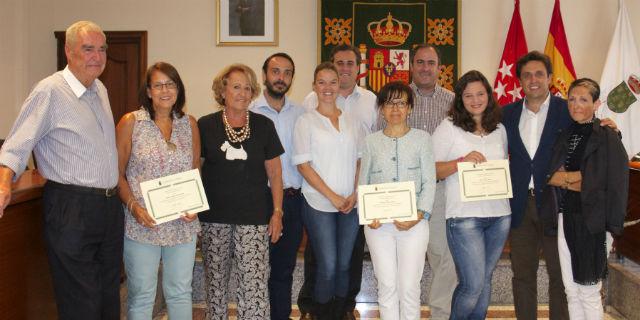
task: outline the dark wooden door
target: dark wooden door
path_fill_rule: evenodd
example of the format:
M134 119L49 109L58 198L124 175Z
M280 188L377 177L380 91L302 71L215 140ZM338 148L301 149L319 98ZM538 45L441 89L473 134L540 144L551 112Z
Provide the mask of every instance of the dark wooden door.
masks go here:
M138 97L138 91L143 81L147 65L147 31L105 31L108 46L107 53L107 63L104 71L99 78L105 85L108 90L109 99L116 124L124 114L139 108ZM60 71L66 66L67 62L64 49L65 37L65 31L56 31L54 34L57 40L57 67Z

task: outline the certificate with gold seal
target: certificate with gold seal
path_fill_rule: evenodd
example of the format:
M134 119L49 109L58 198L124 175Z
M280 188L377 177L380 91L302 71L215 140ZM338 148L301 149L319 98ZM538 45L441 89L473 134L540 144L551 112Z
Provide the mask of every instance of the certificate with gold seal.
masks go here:
M417 219L415 183L411 181L365 185L358 186L358 204L359 224L364 225L372 223L374 219L378 219L382 223L397 221L409 221Z
M460 162L457 164L461 201L466 202L473 201L503 199L512 198L513 196L510 174L509 163L507 159L501 160L490 160L486 162L475 164L471 162Z
M174 220L187 213L192 214L207 210L209 207L198 169L191 170L139 183L144 199L146 208L148 212L158 224Z

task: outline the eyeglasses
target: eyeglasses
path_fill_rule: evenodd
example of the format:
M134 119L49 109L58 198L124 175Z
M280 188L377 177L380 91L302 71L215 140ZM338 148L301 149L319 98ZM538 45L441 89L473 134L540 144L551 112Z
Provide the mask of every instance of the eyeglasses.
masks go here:
M164 89L162 88L165 88L169 90L173 90L177 89L177 85L175 82L171 81L166 81L168 82L162 83L160 82L151 84L151 86L150 86L152 90L160 91Z
M388 101L384 103L384 107L388 108L405 109L408 107L408 102L403 100L398 100L400 101Z

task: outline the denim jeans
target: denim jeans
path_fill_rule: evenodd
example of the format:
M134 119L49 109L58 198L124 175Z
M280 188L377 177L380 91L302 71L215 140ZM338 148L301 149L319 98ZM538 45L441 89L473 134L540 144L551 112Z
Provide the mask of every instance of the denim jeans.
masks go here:
M349 270L351 257L359 225L357 212L355 208L347 215L340 212L325 212L314 209L305 200L303 208L303 221L316 258L317 268L314 292L314 299L316 303L326 303L334 297L346 297L349 287Z
M490 300L492 274L501 255L510 227L511 215L497 217L489 217L451 218L447 219L447 240L455 264L459 282L453 294L450 319L485 319Z
M127 319L131 320L144 319L151 319L156 294L158 270L160 261L162 259L162 287L170 319L192 319L192 279L196 247L196 237L194 234L192 242L171 246L159 246L137 242L126 237L124 241L124 261L127 278L128 295L127 300Z

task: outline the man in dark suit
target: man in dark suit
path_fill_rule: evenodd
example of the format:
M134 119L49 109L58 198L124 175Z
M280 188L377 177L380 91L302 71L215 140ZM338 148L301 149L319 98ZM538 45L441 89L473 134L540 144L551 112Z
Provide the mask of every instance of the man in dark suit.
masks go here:
M541 206L539 196L547 182L546 177L551 159L552 148L561 130L567 128L572 121L568 111L567 102L563 99L550 94L549 87L551 81L552 65L549 57L537 51L531 51L516 62L516 74L526 95L524 99L505 106L503 110L503 124L507 132L513 197L510 201L512 213L510 241L513 276L512 282L515 311L518 319L537 319L537 271L539 263L539 253L542 249L549 278L549 293L550 319L569 319L566 296L561 276L556 236L545 236L539 210ZM601 120L601 126L607 126L617 131L617 126L610 118Z
M519 79L526 97L503 108L503 124L507 131L513 192L513 197L510 201L512 211L511 250L511 259L513 274L512 280L515 311L518 319L537 319L537 271L539 263L539 253L542 248L549 278L549 293L550 319L569 319L566 298L562 281L557 246L557 237L544 236L539 212L540 204L538 200L540 193L546 183L546 176L553 145L560 129L568 127L571 122L566 101L549 93L552 69L549 57L537 51L531 51L516 62L516 74Z

